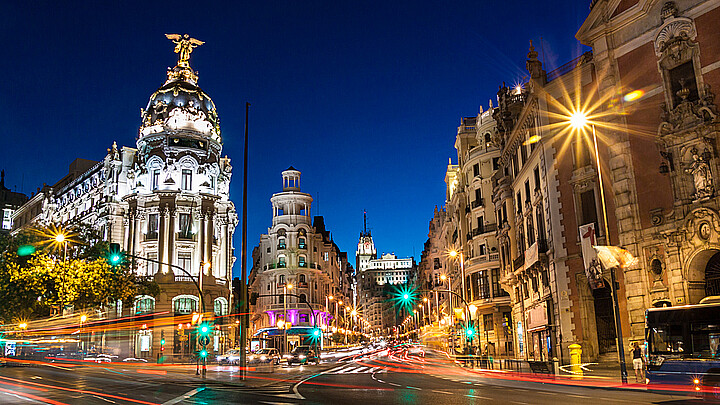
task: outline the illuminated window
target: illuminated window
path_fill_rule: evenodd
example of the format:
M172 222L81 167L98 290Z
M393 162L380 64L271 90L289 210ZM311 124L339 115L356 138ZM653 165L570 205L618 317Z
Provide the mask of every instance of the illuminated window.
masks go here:
M187 252L178 252L178 266L184 269L191 274L196 275L199 273L199 269L194 269L191 263L192 261L192 257L191 253Z
M298 248L301 249L306 249L306 242L305 238L301 237L298 240Z
M157 239L158 237L159 218L159 214L155 213L156 214L148 214L148 227L146 235L147 239Z
M182 295L184 296L178 296L173 299L173 308L175 314L190 314L196 312L197 308L198 298L193 296Z
M299 259L299 264L298 262L299 267L307 267L307 264L305 256L300 256ZM306 276L302 275L300 277L300 282L305 282L305 277Z
M155 302L154 298L148 296L144 296L137 299L135 303L135 314L141 314L150 313L154 311L155 307Z
M191 214L187 213L180 213L179 216L179 238L184 239L192 239L193 236L192 231Z
M215 316L223 316L228 314L228 303L227 299L223 297L219 297L214 300L214 312Z
M182 169L181 189L184 190L188 191L192 189L192 171L188 169Z

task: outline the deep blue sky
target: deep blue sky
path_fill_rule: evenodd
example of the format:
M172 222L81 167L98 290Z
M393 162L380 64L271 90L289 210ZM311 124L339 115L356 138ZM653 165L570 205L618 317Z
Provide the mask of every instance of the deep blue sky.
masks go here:
M589 0L428 2L416 1L262 1L248 2L130 2L5 2L0 8L0 118L2 128L0 168L6 169L6 185L28 194L45 182L52 185L66 173L69 163L77 157L100 161L113 141L134 147L141 108L165 79L165 69L178 61L164 33L187 33L207 43L192 53L191 66L199 72L199 84L217 104L225 144L223 153L233 158L234 172L231 196L240 211L242 186L242 147L245 101L252 103L250 118L249 250L271 223L270 196L281 189L281 171L292 165L302 171L302 189L315 197L314 215L322 214L338 245L353 258L365 208L378 251L419 258L434 206L444 205L444 173L449 156L455 163L454 139L461 116L473 116L494 97L501 82L516 83L524 76L528 40L534 39L537 49L542 35L547 71L577 56L581 49L573 36L588 13ZM240 233L238 228L236 245L239 258ZM234 273L239 276L239 260Z

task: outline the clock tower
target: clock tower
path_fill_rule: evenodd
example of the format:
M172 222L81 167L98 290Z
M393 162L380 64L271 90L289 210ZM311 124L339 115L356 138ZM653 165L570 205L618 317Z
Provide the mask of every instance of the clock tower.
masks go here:
M371 233L367 228L366 213L364 211L363 224L363 230L360 234L356 255L356 269L361 273L365 271L368 267L370 260L377 258L377 254Z

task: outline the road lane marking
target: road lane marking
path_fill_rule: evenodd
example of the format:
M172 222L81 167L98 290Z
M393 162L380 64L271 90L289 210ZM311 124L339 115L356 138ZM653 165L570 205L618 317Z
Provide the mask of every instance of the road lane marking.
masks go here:
M490 398L481 396L474 395L468 394L464 395L467 397L474 398L490 400Z
M566 394L569 396L580 398L590 398L592 397L582 395L570 394Z
M114 403L118 403L109 399L104 398L96 395L92 395L93 397L103 400L107 402Z
M400 384L391 383L387 383L390 385L398 387L402 387L401 386Z
M176 404L197 394L205 389L204 387L199 387L188 392L173 399L167 401L162 404L163 405L172 405Z
M436 390L432 390L432 392L446 394L452 395L454 393L444 391Z
M410 389L421 390L421 388L414 387L410 386L405 386Z

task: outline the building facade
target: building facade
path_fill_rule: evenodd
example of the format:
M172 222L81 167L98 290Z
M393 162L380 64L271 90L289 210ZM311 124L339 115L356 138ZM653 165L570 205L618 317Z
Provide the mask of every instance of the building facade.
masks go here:
M254 347L275 347L284 352L298 345L311 343L313 329L318 328L328 335L342 326L338 312L342 312L342 308L338 308L337 302L352 300L352 270L347 261L347 254L343 254L332 240L330 232L326 230L323 217L311 217L312 195L300 191L300 171L291 167L282 172L283 186L282 192L276 193L271 197L272 213L272 223L267 234L261 235L259 244L253 251L253 265L250 275L250 292L254 297L251 303L251 329Z
M198 85L198 74L189 66L189 52L180 54L178 64L167 72L167 80L152 96L144 109L135 147L119 147L114 142L100 162L78 159L70 166L69 173L54 185L44 187L14 214L16 230L34 224L87 224L98 230L106 241L120 244L130 255L155 261L138 260L138 274L156 280L160 288L160 295L137 297L130 308L123 308L120 302L113 312L118 316L142 316L148 321L141 330L130 332L128 345L111 349L135 357L153 358L160 355L161 341L165 340L166 356L191 357L196 348L188 327L192 314L202 312L211 317L227 315L230 303L230 284L234 258L232 241L237 219L234 206L229 197L229 186L232 170L230 159L222 156L222 140L216 108L212 100ZM210 350L218 353L233 344L227 340L229 325L224 324L224 318L217 318ZM145 315L164 311L173 317L172 326L154 327L154 317ZM189 44L188 36L178 39L179 46ZM202 297L195 286L193 278L202 285Z
M0 233L9 233L13 228L13 215L16 210L28 201L28 197L24 194L19 192L14 192L5 186L5 172L3 169L0 173Z

